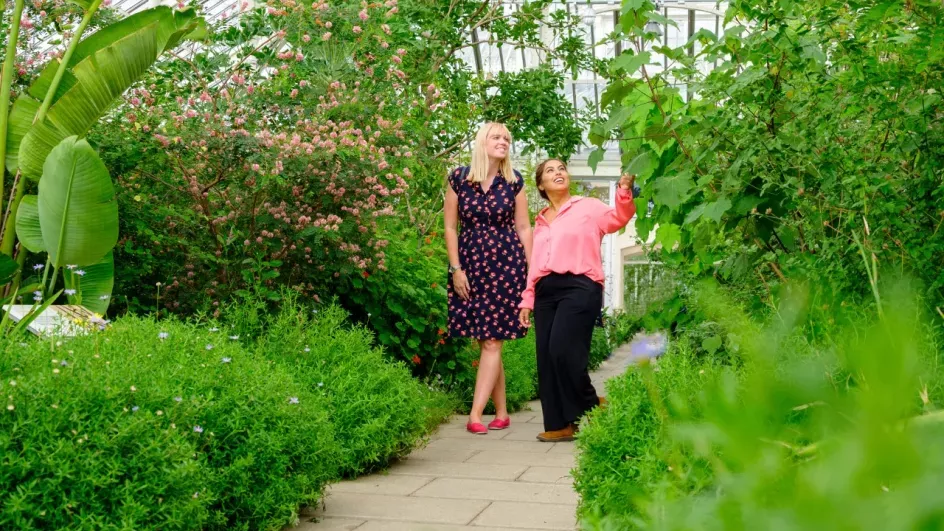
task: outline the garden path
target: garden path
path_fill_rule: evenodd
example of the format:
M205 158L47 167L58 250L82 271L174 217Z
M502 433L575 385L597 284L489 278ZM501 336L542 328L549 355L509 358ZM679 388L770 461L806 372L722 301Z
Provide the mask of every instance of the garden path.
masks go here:
M476 437L465 431L466 416L456 416L439 428L426 447L415 451L383 472L331 485L323 502L302 512L301 522L293 531L419 531L475 529L479 531L494 530L573 530L576 526L575 512L578 501L570 473L576 462L574 443L541 443L534 438L543 430L540 401L532 401L526 410L513 414L511 428ZM631 359L645 354L640 342L646 339L639 336L634 342L621 347L592 374L593 383L601 394L605 391L603 382L622 373Z

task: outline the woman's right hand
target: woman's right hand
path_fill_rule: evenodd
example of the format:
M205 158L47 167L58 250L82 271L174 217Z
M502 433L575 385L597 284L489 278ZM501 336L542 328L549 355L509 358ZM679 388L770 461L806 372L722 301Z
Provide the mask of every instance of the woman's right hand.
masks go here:
M522 308L519 313L519 320L522 327L526 328L530 328L531 324L531 320L530 316L531 314L531 310L527 308Z
M470 300L470 295L469 282L466 273L461 270L453 272L453 284L455 292L462 300Z

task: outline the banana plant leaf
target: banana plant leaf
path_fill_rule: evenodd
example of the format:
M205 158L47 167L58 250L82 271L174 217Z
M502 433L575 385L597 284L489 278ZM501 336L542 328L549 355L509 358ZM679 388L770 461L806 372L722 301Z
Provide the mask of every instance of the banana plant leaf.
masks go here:
M42 122L33 123L41 102L49 90L59 64L53 61L47 65L25 95L21 95L14 104L10 117L10 130L7 141L7 168L12 174L18 170L33 180L40 178L45 157L64 138L74 135L84 135L111 107L116 99L146 72L162 53L187 38L202 38L206 33L205 22L190 9L175 12L165 5L133 15L100 30L79 43L56 90L51 106Z
M37 199L38 215L44 246L53 265L60 268L70 264L98 264L112 249L118 240L118 207L111 178L104 163L86 140L72 136L62 141L50 154L45 164Z
M68 269L62 273L69 303L83 306L89 310L100 315L104 315L108 309L114 284L114 266L113 253L109 252L99 263L90 266ZM70 294L72 290L76 290L74 294Z
M37 195L27 195L22 198L16 214L16 219L15 228L17 237L22 245L28 250L34 253L46 252L46 248L42 237L42 233L39 220L38 199Z

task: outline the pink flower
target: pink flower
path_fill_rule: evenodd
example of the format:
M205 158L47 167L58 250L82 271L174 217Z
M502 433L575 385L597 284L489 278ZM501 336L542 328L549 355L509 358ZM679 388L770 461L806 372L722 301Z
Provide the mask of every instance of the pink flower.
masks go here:
M327 41L331 38L332 34L331 32L327 32L322 35L322 39L323 41Z
M303 34L302 40L307 43L310 42L311 38L310 35L306 34L304 36Z
M325 27L328 29L331 29L333 26L332 22L329 21L325 23Z
M368 20L369 16L366 10L361 10L358 16L363 21L364 21Z
M362 28L359 26L354 26L352 29L352 30L355 34L359 34L362 32Z

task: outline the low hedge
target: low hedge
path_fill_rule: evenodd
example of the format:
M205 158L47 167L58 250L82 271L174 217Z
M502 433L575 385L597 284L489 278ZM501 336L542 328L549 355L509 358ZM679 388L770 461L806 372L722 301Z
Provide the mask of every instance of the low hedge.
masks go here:
M317 315L288 303L273 321L256 348L260 355L273 358L292 368L295 377L309 388L319 390L328 404L329 418L335 426L337 438L341 444L339 470L345 476L357 475L381 467L394 458L405 455L429 432L455 411L457 405L451 397L418 383L402 361L388 362L381 348L369 348L373 336L365 327L346 327L347 313L338 307L330 306L318 311Z
M0 385L8 402L0 414L0 528L103 529L278 529L297 520L298 507L316 502L327 482L379 466L412 446L454 406L449 398L431 392L403 367L385 361L362 329L346 327L342 311L328 306L316 316L296 306L282 312L266 335L257 340L221 325L191 324L129 317L118 320L103 332L53 343L47 340L9 341L0 345ZM305 323L301 331L291 332L291 323Z

